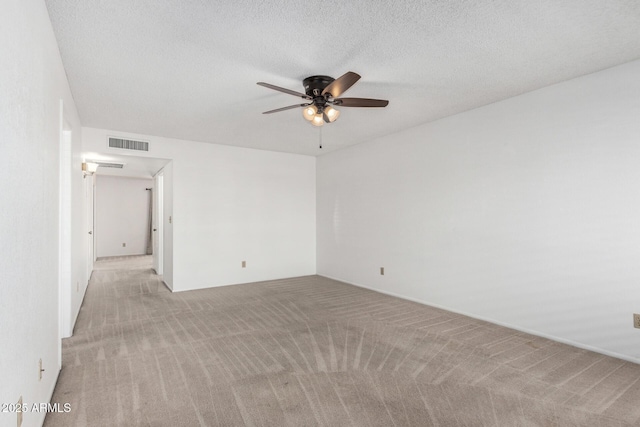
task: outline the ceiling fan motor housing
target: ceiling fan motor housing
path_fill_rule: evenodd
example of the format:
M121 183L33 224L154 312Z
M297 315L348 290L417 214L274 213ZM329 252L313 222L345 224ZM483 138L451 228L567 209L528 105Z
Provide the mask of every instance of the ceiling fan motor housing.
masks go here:
M309 96L315 98L321 96L322 91L331 83L336 79L328 76L323 76L312 76L308 77L303 80L303 85L305 89L305 93Z

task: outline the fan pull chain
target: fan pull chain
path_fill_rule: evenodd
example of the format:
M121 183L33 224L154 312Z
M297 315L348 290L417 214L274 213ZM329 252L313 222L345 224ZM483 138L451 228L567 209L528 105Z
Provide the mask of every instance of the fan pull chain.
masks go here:
M319 130L319 149L322 149L322 127L320 127Z

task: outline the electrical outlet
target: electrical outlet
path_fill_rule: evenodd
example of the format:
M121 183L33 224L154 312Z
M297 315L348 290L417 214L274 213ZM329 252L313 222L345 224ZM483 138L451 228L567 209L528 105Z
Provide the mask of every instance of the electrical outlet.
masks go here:
M384 271L384 267L380 267L380 275L384 275L385 274Z
M77 281L76 292L79 292L79 281Z
M242 261L242 268L246 268L246 261Z
M17 414L17 427L21 427L23 420L23 414L22 410L23 404L23 398L21 395L17 403L18 407Z
M640 329L640 314L633 313L634 324L634 328L636 328Z
M39 368L38 376L39 374L39 380L42 380L42 374L44 371L44 369L42 367L42 359L39 359L38 370Z

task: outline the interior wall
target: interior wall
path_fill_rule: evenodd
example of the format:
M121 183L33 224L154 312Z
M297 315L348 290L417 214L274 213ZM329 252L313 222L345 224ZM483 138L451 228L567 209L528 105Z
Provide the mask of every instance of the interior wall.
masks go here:
M64 103L64 117L78 139L72 148L72 156L76 156L80 141L80 123L68 85L45 5L43 1L5 0L0 15L0 125L0 209L2 216L0 223L0 320L3 342L0 348L0 403L16 403L21 395L25 404L49 402L58 373L59 314L58 293L59 267L59 197L61 117L60 100ZM45 412L24 412L23 427L42 425ZM0 420L1 425L16 425L17 413L1 412ZM44 371L39 379L39 359L42 359Z
M174 273L173 260L174 247L173 240L173 162L171 162L163 168L163 227L163 242L164 246L163 255L163 270L162 279L169 289L174 290L173 279L173 271ZM182 286L186 288L189 286Z
M640 60L460 114L393 135L322 156L317 161L317 204L318 274L459 312L635 361L640 361L639 330L633 328L632 313L640 313L640 87Z
M127 150L107 149L107 135L143 139L150 142L149 153L134 152L135 155L171 159L170 172L165 166L166 233L165 244L173 244L173 263L165 263L163 280L176 291L315 274L315 157L156 137L91 128L83 128L83 146L86 151L105 153L131 154ZM242 268L242 261L246 261L246 268Z
M150 196L146 188L153 188L153 180L149 179L118 177L102 175L98 173L96 177L96 207L95 218L96 222L95 233L97 252L97 257L103 257L133 255L145 255L149 230L149 214Z

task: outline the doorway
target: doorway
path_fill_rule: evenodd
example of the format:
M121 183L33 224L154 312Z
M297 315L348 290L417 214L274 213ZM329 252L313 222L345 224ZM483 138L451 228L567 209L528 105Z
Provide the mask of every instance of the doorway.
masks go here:
M133 236L131 240L123 239L114 233L109 232L110 228L101 221L105 218L105 204L109 198L113 199L113 191L103 185L114 178L121 178L130 180L150 180L143 187L151 187L152 198L144 197L147 203L151 202L151 255L149 260L150 266L170 290L172 281L172 263L173 259L172 236L170 226L172 198L172 161L167 159L120 154L113 152L82 152L83 161L99 164L94 176L88 176L84 187L86 217L88 226L83 233L93 232L87 236L89 238L88 255L89 261L87 267L89 273L93 270L95 261L104 257L147 253L147 240L144 241L144 249L135 253L139 236ZM131 228L135 225L126 221L127 227ZM149 230L148 225L143 235L148 236ZM115 205L120 206L128 205L115 201ZM145 215L146 224L148 224L148 215ZM115 197L124 195L117 192Z

